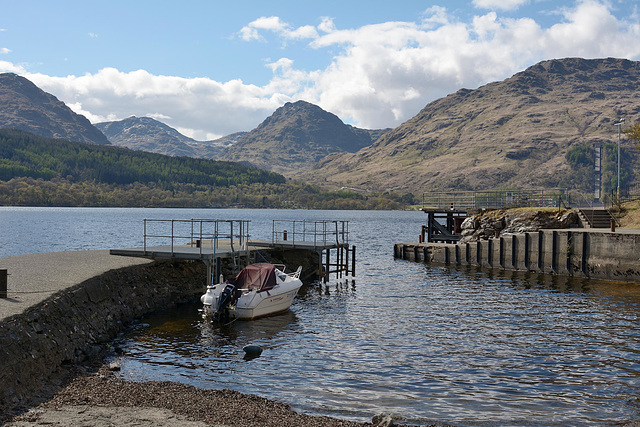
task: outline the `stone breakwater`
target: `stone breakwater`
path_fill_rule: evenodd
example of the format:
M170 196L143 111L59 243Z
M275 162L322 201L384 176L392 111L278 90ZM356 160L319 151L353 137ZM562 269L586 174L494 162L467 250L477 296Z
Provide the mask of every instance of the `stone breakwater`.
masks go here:
M544 230L516 234L500 235L500 237L458 244L434 243L395 243L393 257L418 262L430 262L453 265L526 271L537 273L551 274L640 283L640 230L619 230L615 232L596 230L567 230Z
M24 405L48 387L54 378L63 374L66 367L94 359L102 354L105 343L111 341L126 324L152 311L197 299L206 287L206 268L203 262L165 262L133 266L112 270L71 287L61 290L39 304L28 308L23 312L4 319L0 325L0 406L5 412Z

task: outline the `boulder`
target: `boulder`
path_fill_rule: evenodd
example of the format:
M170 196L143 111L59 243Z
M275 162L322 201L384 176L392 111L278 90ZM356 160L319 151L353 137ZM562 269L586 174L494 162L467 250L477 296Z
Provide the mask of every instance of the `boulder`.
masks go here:
M395 426L394 420L391 414L381 413L372 417L372 424L377 427L391 427Z
M481 240L486 240L507 233L515 233L534 232L543 229L558 229L567 228L578 223L578 215L572 210L546 210L515 209L511 210L495 210L486 212L466 218L463 222L460 244Z

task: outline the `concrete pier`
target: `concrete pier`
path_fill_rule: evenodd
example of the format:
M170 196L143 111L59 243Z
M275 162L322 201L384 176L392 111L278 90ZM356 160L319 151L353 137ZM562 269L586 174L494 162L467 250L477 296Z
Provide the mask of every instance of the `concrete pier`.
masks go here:
M394 257L418 262L431 262L456 265L470 265L479 267L526 271L640 283L640 230L619 229L614 232L607 230L581 229L562 229L504 235L496 238L463 244L435 243L396 243L394 247Z
M0 298L0 406L6 412L25 404L35 396L44 396L50 384L58 381L72 365L97 358L104 349L104 343L112 340L125 324L158 309L171 307L178 303L196 300L206 287L205 263L195 261L169 262L155 262L145 259L110 256L108 251L82 251L74 252L46 253L0 258L0 268L8 271L8 298Z

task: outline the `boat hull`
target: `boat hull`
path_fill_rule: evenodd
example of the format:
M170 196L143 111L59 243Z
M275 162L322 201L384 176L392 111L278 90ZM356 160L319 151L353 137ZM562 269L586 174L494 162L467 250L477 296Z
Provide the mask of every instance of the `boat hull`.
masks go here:
M281 313L289 310L294 298L298 291L299 287L290 291L274 295L267 295L267 291L256 294L250 304L243 304L240 298L234 309L230 309L229 313L231 317L249 320ZM257 299L260 301L255 301Z
M267 290L240 289L241 294L233 304L228 305L223 316L230 319L244 319L249 320L273 315L288 311L302 283L299 277L300 268L294 275L288 275L278 271L277 285ZM207 291L201 298L204 310L204 315L219 319L219 303L222 295L228 285L223 282L216 285L208 286ZM223 302L227 296L223 296Z

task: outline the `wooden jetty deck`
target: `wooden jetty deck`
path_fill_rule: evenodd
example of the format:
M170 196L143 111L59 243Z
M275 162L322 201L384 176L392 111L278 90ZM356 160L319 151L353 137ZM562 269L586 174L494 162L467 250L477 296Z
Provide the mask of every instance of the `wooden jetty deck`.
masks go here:
M328 283L331 272L339 276L355 276L355 247L348 244L348 221L303 221L273 220L272 240L249 240L249 220L148 220L144 221L144 243L142 247L111 249L110 255L145 258L156 260L197 260L207 263L208 273L216 277L222 270L221 263L226 259L237 269L252 262L259 262L258 255L262 255L260 251L280 251L313 254L316 260L317 271L313 277L321 278ZM165 244L151 244L158 241Z

